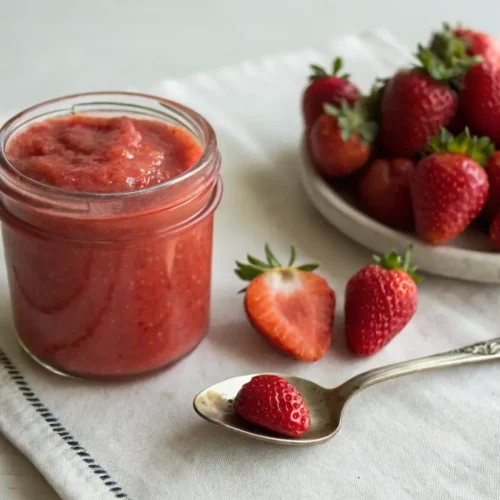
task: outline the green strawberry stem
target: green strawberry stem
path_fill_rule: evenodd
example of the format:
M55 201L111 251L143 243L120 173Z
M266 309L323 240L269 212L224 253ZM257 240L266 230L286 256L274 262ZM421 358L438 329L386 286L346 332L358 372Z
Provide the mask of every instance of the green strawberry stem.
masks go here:
M256 277L273 269L296 269L301 271L312 272L318 268L318 264L304 264L293 268L297 255L295 247L291 246L290 253L290 257L287 266L283 266L275 256L266 242L265 247L265 251L266 261L261 260L247 254L248 263L243 263L236 260L236 268L234 271L237 276L244 281L248 281L250 282ZM239 291L239 293L244 292L246 288Z
M369 115L368 110L364 102L359 101L350 106L345 99L341 101L340 106L336 106L329 103L324 103L323 108L324 112L329 115L335 117L340 128L342 140L346 143L353 135L358 134L361 139L371 144L375 140L378 129L377 123L369 119Z
M455 137L446 128L442 128L438 135L430 139L427 145L427 150L430 154L447 152L448 153L463 154L469 157L480 165L484 167L495 150L495 147L492 141L487 137L483 137L471 136L470 132L468 128Z
M420 283L422 279L417 273L417 266L411 266L411 257L413 248L411 244L402 256L394 250L382 256L377 255L373 255L373 259L376 264L388 270L393 270L402 269L411 277L416 284Z
M346 73L339 75L339 73L343 66L343 62L342 58L338 57L333 60L332 66L332 73L330 74L322 67L315 64L311 64L310 67L312 71L311 75L309 76L309 80L312 81L318 79L327 78L333 76L338 76L346 81L350 78L350 74Z

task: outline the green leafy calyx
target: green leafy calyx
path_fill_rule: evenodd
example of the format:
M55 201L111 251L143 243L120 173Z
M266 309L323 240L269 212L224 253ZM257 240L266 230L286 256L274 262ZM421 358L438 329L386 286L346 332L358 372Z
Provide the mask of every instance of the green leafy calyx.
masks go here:
M417 284L421 282L421 277L417 273L417 266L411 266L412 245L410 245L402 256L394 250L382 256L374 255L373 258L376 264L388 270L396 270L401 269L405 271L413 280Z
M471 136L468 128L455 137L447 129L443 128L437 136L429 140L427 147L427 151L432 154L435 153L448 153L463 154L469 157L484 167L495 150L495 146L488 137L483 137Z
M334 60L332 64L332 72L328 73L323 67L314 64L310 65L311 70L312 72L308 79L312 81L319 79L327 78L333 76L337 76L347 81L350 77L349 73L339 74L343 66L343 62L341 58L337 56Z
M336 118L341 131L341 136L344 142L347 142L353 135L358 134L361 139L371 144L375 139L378 129L376 121L370 119L370 114L364 101L358 101L352 105L349 105L346 100L342 100L340 106L336 106L328 103L323 104L323 108L325 113Z
M443 23L443 27L441 31L434 33L434 34L429 47L431 51L445 63L451 66L455 60L467 57L468 43L463 39L455 34L454 30L449 23Z
M432 78L437 81L447 84L456 90L460 89L462 79L471 67L483 62L483 58L476 55L469 55L468 50L469 46L468 42L455 34L455 30L448 24L444 23L441 31L434 34L429 47L418 46L417 52L416 56L419 62L418 68L425 72Z
M297 253L295 247L292 246L290 250L290 255L287 266L282 265L272 252L268 244L265 244L265 260L261 260L247 254L247 259L248 263L243 263L236 260L236 265L235 274L244 281L251 281L256 277L271 270L279 269L284 271L294 269L302 271L312 272L318 268L318 264L305 264L294 267L296 261ZM245 291L247 289L243 289L241 292Z

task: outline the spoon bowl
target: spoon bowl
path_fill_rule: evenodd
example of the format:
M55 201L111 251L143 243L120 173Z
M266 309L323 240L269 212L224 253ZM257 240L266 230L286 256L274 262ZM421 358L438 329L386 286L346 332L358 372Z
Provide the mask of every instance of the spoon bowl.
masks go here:
M325 388L307 379L281 374L265 374L279 376L285 379L299 390L310 409L311 425L310 429L300 437L288 437L280 436L260 427L250 424L234 413L234 401L243 385L259 374L240 376L220 382L200 392L195 398L193 404L195 410L203 419L249 437L277 444L296 446L324 443L336 434L340 427L343 410L350 398L362 390L383 381L410 374L437 368L482 362L500 359L500 337L447 352L377 368L356 376L334 389Z
M307 379L280 374L269 373L266 375L276 375L285 379L299 390L310 409L311 426L308 432L297 438L284 437L276 435L265 429L250 424L234 413L233 406L234 401L241 387L259 374L248 375L235 377L216 384L198 394L194 400L194 409L202 418L253 438L289 445L320 444L331 438L337 431L340 425L340 420L345 401L338 397L335 390L329 390Z

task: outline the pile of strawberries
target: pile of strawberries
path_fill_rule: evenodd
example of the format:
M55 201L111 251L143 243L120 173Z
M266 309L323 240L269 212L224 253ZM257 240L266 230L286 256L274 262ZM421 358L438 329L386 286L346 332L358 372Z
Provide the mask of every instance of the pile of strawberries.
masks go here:
M400 70L389 79L376 81L369 96L363 96L346 74L341 74L342 60L334 60L332 75L317 66L312 66L313 74L302 98L302 108L309 152L313 163L320 174L331 181L349 177L353 182L358 200L368 214L388 226L405 231L415 230L424 242L435 245L444 244L462 233L475 220L489 231L492 247L500 251L500 151L495 151L495 147L500 148L500 44L493 36L460 27L453 28L445 24L442 31L433 34L427 46L419 45L416 53L417 65Z

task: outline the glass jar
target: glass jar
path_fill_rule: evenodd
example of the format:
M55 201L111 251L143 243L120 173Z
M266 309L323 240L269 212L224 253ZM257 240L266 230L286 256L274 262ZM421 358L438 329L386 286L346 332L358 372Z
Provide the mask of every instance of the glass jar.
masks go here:
M179 104L153 96L121 92L100 92L68 96L42 103L26 110L10 119L0 130L0 214L6 263L15 329L22 347L39 363L55 373L83 377L111 377L144 373L167 365L187 354L197 346L207 332L209 317L213 215L221 197L220 158L213 129L205 119L192 110ZM10 164L6 156L6 147L9 139L33 123L74 113L102 116L124 116L158 120L181 127L190 132L204 149L199 162L182 174L162 184L131 192L95 194L69 191L40 183L23 175Z

